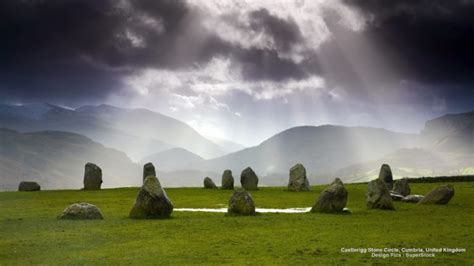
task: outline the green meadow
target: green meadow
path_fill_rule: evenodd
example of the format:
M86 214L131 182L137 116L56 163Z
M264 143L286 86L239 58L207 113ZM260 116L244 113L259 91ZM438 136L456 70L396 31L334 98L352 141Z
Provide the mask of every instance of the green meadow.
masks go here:
M365 206L366 183L345 185L349 192L348 207L353 214L345 215L301 213L297 214L277 214L263 213L253 217L228 217L221 213L185 212L173 212L171 219L159 220L134 220L127 217L137 194L138 188L105 189L100 191L88 191L72 190L29 192L0 192L0 264L66 264L70 265L97 264L264 264L278 265L319 264L361 264L474 265L474 183L454 183L456 194L448 205L421 206L414 204L395 202L396 211L368 210ZM324 186L314 186L311 192L290 192L281 187L262 188L251 193L258 208L287 208L312 206ZM221 208L226 206L232 191L191 188L167 188L167 193L176 208ZM434 258L372 258L370 253L343 253L340 248L465 248L467 252L459 254L436 253ZM99 207L105 216L105 220L78 221L60 220L56 218L68 205L77 202L89 202ZM424 194L442 183L432 184L411 184L412 194Z

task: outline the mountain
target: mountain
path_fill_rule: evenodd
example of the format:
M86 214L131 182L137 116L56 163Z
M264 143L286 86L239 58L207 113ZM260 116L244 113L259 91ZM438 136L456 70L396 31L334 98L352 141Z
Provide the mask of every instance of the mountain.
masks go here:
M322 176L333 172L342 167L359 162L377 159L403 147L412 147L416 145L418 139L417 135L397 133L382 129L358 127L349 127L325 125L323 126L307 126L291 128L275 135L259 145L217 158L198 163L192 164L189 169L209 170L219 172L229 167L237 176L244 167L250 166L260 175L278 175L283 174L287 175L290 167L297 163L304 163L309 176Z
M85 137L74 133L48 131L29 133L21 133L6 129L0 129L0 181L0 190L8 190L17 189L19 182L25 180L30 180L39 182L43 189L52 189L79 188L83 186L84 165L88 162L94 162L102 168L104 182L103 187L140 185L140 167L132 162L124 153L104 146Z
M246 148L244 145L228 140L220 138L208 136L205 137L210 140L214 143L221 147L222 149L228 153L235 152L243 149Z
M377 177L379 173L381 164L387 163L390 165L394 178L428 176L461 175L471 173L474 160L474 155L446 153L414 148L416 149L400 149L377 160L354 164L336 171L335 175L348 182L367 182Z
M144 109L130 109L120 108L108 105L86 106L73 110L49 104L33 104L20 106L0 105L0 126L24 132L47 130L67 131L84 135L109 147L115 148L125 152L133 159L137 161L150 154L176 147L182 147L207 158L215 157L224 154L219 146L206 139L186 124L175 119Z
M433 150L443 152L467 154L474 154L474 111L458 114L449 114L426 122L425 127L422 132L422 136L425 141L425 145Z
M153 154L142 159L140 163L144 164L148 162L152 162L155 166L155 167L161 171L173 171L177 170L184 169L190 164L199 162L203 162L204 160L203 158L185 149L181 148L173 148L168 150Z

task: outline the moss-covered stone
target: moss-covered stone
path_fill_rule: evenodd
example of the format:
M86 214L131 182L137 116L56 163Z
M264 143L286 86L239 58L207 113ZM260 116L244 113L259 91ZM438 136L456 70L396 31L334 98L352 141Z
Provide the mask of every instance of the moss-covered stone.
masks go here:
M258 190L258 177L252 169L253 168L247 167L242 171L240 179L241 185L245 190Z
M426 196L417 203L420 204L437 204L442 205L447 204L451 200L455 193L454 187L453 186L448 184L448 185L438 187L429 192Z
M381 167L378 178L385 182L386 186L387 186L388 190L392 190L393 186L393 177L391 169L389 165L387 164L383 164Z
M331 184L322 191L318 199L313 207L312 206L311 212L336 213L342 213L346 205L348 196L348 192L345 188L342 182L339 178L336 178Z
M222 189L226 189L230 190L234 189L234 178L232 175L232 171L228 169L224 171L222 175Z
M41 189L40 185L36 182L30 181L21 181L19 185L18 191L40 191Z
M135 204L129 214L130 218L141 219L146 219L169 218L173 210L173 206L167 195L165 191L162 187L158 179L154 176L147 176L144 181L144 183L139 192L136 200Z
M250 193L247 191L243 189L238 189L240 190L236 190L232 196L229 201L229 205L227 214L230 215L255 215L255 205L252 197Z
M83 184L84 182L84 190L99 190L101 189L101 185L103 181L102 178L102 172L101 168L93 163L87 163L85 166L84 179Z
M92 204L88 203L74 203L66 208L58 217L58 219L79 220L88 220L103 219L103 217L102 213L99 208Z
M156 173L154 165L150 162L149 162L145 164L143 168L143 181L144 181L146 177L151 176L156 176Z
M394 183L393 190L398 193L404 196L406 196L410 195L411 191L409 184L409 182L407 178L402 178L404 179L396 180Z
M216 185L211 178L207 177L204 180L204 188L207 189L217 189L217 186Z
M373 180L368 183L368 190L366 196L367 207L371 209L395 210L390 193L386 184L381 177L377 179Z
M310 191L310 187L309 182L306 175L306 171L305 167L301 164L297 164L292 167L291 168L289 172L289 177L288 190L293 191Z

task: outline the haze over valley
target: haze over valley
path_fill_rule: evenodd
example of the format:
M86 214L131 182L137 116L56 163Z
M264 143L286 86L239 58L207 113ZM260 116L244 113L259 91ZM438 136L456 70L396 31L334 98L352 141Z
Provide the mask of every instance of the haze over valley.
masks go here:
M473 140L474 112L448 115L428 121L420 134L399 133L377 128L329 125L293 127L278 133L256 146L231 151L205 138L183 122L145 109L125 109L107 105L81 107L74 110L48 104L33 104L29 105L0 105L1 147L1 190L14 190L20 181L26 179L40 182L47 189L81 187L84 165L88 162L94 162L102 167L104 175L104 187L140 186L142 165L148 162L154 163L164 186L201 186L204 177L209 176L219 183L222 172L226 169L231 169L236 177L240 176L240 171L250 165L261 178L261 185L286 185L289 168L297 163L305 164L310 181L314 184L326 182L336 176L347 182L365 182L377 176L381 163L390 163L396 177L472 174L474 157Z

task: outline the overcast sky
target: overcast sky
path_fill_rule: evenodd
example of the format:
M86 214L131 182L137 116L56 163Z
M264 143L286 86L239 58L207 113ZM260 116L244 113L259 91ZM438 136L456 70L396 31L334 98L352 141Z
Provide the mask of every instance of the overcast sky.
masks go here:
M189 124L203 134L229 139L248 145L256 144L275 133L293 126L304 125L336 124L380 127L403 132L419 132L426 120L447 113L474 110L474 1L410 0L388 1L366 0L342 1L335 0L255 1L192 0L186 1L126 0L118 1L76 0L34 1L0 0L0 100L7 103L47 102L75 108L85 104L106 103L124 107L145 107L179 119Z

